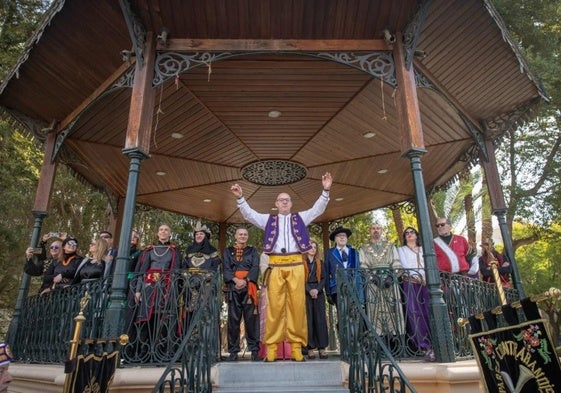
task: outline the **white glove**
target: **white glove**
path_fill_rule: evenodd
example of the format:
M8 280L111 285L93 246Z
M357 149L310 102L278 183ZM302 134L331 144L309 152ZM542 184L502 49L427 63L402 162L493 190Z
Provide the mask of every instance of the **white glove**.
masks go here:
M468 272L468 275L475 275L479 273L479 261L477 256L474 256L471 262L471 266Z

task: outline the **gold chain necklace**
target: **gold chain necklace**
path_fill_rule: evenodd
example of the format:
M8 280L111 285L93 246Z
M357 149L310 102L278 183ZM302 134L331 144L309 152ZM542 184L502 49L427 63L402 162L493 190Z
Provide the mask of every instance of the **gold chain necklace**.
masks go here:
M373 267L380 265L388 249L391 244L390 242L386 242L384 247L380 253L375 252L373 247L373 243L368 244L366 248L369 254L371 255L373 264L370 266Z
M153 251L156 257L162 257L167 254L170 249L170 246L165 246L166 248L165 252L161 253L163 254L158 254L156 250L158 248L156 247L161 247L163 246L154 246Z

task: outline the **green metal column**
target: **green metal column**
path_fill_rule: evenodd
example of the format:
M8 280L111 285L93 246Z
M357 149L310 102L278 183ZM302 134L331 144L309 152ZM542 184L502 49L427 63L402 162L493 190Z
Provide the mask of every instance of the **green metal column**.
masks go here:
M23 304L24 300L27 299L31 277L24 272L18 293L18 294L14 311L10 324L6 341L12 346L14 346L17 333L20 321ZM30 247L37 247L39 241L42 228L42 224L48 213L45 211L33 211L32 213L35 219L30 243Z
M451 323L448 312L447 306L443 299L443 293L441 289L440 280L432 236L431 226L421 165L421 157L427 152L423 149L411 149L405 154L410 160L415 192L415 198L417 209L417 214L419 229L421 236L421 240L426 273L427 285L429 289L430 297L429 311L430 313L430 325L432 345L436 358L437 362L455 362L454 348Z
M113 279L109 306L106 312L103 329L104 337L117 337L125 332L123 324L127 297L127 279L129 259L130 238L131 234L135 209L137 188L140 174L140 166L142 161L149 155L137 148L123 150L123 153L130 158L129 175L125 200L122 224L119 241L118 252Z

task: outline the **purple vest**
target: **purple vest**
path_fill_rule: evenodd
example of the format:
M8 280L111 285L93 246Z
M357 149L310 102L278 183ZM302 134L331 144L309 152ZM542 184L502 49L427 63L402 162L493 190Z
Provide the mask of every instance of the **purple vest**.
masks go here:
M291 229L291 233L296 242L299 249L302 253L309 251L311 247L309 236L305 225L299 214L297 213L291 215L290 223ZM265 229L263 252L267 254L272 253L273 248L277 241L279 233L278 226L278 215L270 215L267 223Z

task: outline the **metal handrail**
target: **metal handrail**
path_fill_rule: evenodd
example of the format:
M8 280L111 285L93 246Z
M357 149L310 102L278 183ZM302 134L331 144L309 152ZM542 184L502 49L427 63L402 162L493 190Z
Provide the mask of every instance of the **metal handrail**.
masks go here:
M338 304L338 324L342 359L349 363L349 389L350 393L373 392L409 392L416 393L415 389L398 365L391 352L377 332L365 311L365 303L363 297L365 285L360 269L341 269L337 271Z
M152 391L154 393L158 392L181 393L185 392L204 393L212 391L211 376L211 366L219 360L219 338L220 286L221 280L220 275L206 276L203 287L199 287L198 306L192 317L181 342L160 378Z

